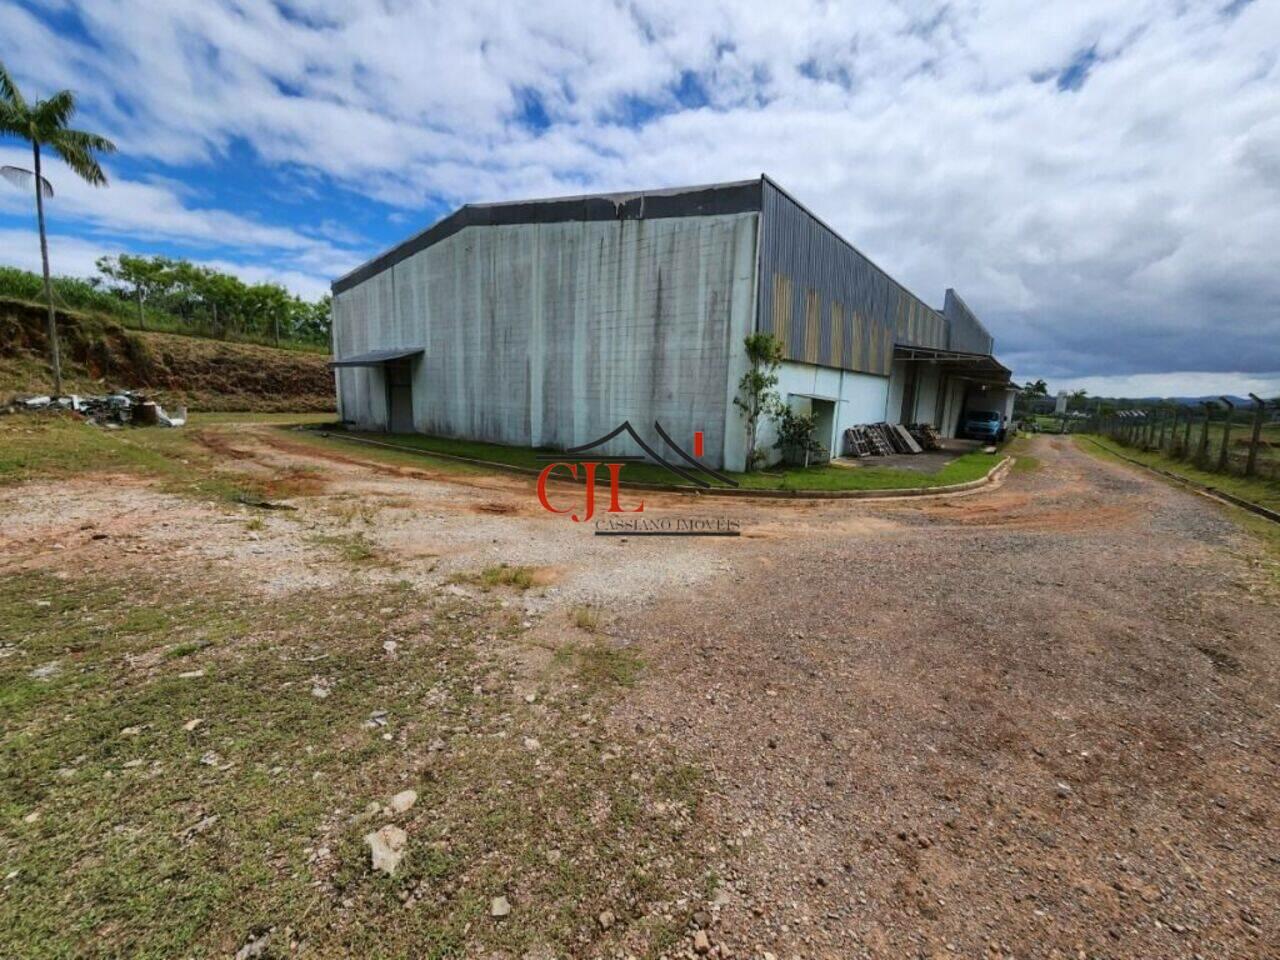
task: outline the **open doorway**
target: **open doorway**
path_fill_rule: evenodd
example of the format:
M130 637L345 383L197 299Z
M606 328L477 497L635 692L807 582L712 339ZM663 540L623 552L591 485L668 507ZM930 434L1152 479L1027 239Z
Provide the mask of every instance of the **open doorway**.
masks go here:
M414 431L412 388L412 357L403 357L387 361L384 365L384 376L386 381L388 418L387 428L390 433L409 433Z

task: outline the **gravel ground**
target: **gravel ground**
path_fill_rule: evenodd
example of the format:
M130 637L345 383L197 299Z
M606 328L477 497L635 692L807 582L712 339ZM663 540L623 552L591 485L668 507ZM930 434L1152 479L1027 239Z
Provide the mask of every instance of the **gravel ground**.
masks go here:
M333 559L334 543L357 535L374 556L358 575L462 591L452 580L498 562L537 567L537 588L522 594L526 646L548 657L572 631L564 612L584 603L596 607L602 633L638 652L646 668L609 719L617 736L646 739L710 773L700 835L716 839L702 854L719 879L699 920L706 941L684 940L673 954L748 957L1275 957L1279 916L1277 607L1255 563L1259 549L1213 504L1124 467L1094 460L1059 438L1031 441L1041 466L976 494L923 500L799 502L688 499L645 493L646 516L726 516L743 524L740 539L603 538L538 508L526 477L474 476L374 463L355 452L320 451L266 428L247 428L217 441L217 451L244 471L310 470L320 486L290 513L241 512L240 519L126 478L27 484L0 492L0 572L39 567L127 576L134 567L169 570L176 588L203 576L237 577L246 589L272 594L349 582L353 571Z
M1034 442L1041 469L1016 475L999 491L972 498L868 508L888 525L865 535L799 535L756 543L739 576L681 603L655 604L616 625L623 637L661 667L624 707L618 723L638 725L715 768L729 891L711 937L735 956L788 956L1276 957L1280 856L1277 840L1277 607L1263 601L1239 552L1251 549L1224 515L1201 499L1044 438Z

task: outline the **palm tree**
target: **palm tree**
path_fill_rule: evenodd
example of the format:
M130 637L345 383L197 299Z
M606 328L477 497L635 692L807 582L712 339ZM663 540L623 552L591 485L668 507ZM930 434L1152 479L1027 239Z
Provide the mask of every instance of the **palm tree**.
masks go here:
M61 365L50 272L44 212L44 199L53 196L53 187L42 174L41 146L47 146L57 153L72 171L93 186L106 186L107 180L94 154L115 152L114 144L102 136L66 127L76 109L75 94L68 89L29 105L4 67L0 63L0 134L14 135L31 143L33 152L33 170L8 165L0 166L0 174L20 187L34 184L42 261L44 290L48 308L48 327L55 396L62 393Z

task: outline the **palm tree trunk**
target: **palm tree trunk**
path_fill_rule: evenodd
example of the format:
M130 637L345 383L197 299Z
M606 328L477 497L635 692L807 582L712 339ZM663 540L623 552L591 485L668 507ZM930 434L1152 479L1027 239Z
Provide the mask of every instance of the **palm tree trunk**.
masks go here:
M54 383L54 395L59 396L63 393L58 335L52 290L43 204L41 163L39 142L33 142L35 183L38 223L42 263L44 291L48 307L47 324Z

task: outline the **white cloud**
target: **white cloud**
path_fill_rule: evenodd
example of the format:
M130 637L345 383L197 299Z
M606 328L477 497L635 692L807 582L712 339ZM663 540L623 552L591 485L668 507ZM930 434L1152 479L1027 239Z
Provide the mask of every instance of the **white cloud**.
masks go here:
M246 142L266 162L299 169L410 210L440 196L452 202L736 179L768 171L928 301L955 285L995 332L998 348L1020 375L1139 374L1163 370L1268 371L1280 368L1280 282L1273 252L1280 222L1280 3L1259 0L1224 16L1222 0L1085 0L1048 6L1029 0L889 3L639 1L586 8L572 2L444 4L423 0L376 6L327 0L296 0L288 9L220 0L88 0L76 5L94 40L85 44L8 5L0 54L23 81L79 88L90 115L130 152L210 172L234 142ZM281 269L333 277L345 253L310 233L260 224L229 211L198 211L166 185L134 184L67 195L77 217L118 230L199 240L236 236L244 248L280 251ZM517 120L533 97L551 123L538 131ZM1073 89L1059 90L1057 81L1074 62L1088 68ZM705 106L676 95L681 83L705 93ZM314 225L337 218L319 201Z
M1235 373L1176 371L1167 373L1124 376L1071 378L1050 383L1051 393L1061 389L1072 391L1085 388L1092 396L1137 398L1154 397L1247 396L1251 393L1268 400L1280 396L1280 372L1258 376L1251 376Z

